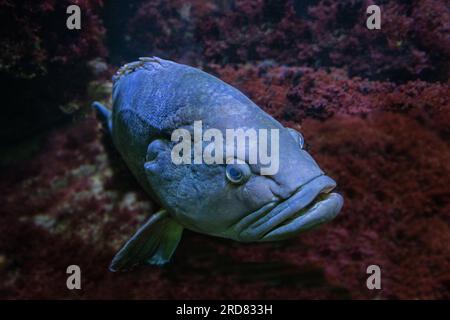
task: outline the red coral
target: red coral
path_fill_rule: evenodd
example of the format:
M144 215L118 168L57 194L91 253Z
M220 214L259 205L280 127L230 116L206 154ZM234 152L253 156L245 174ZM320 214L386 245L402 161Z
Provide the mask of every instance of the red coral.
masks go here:
M137 8L131 13L129 19L124 23L123 27L126 32L126 39L124 43L127 49L126 56L134 59L139 56L150 56L154 55L169 59L175 59L180 62L199 64L201 61L199 54L200 44L195 42L194 35L196 24L201 23L201 19L205 16L209 15L215 7L208 1L169 1L157 0L155 1L144 1L138 4Z
M443 137L450 137L448 108L450 107L450 88L447 84L413 81L399 85L389 82L371 81L359 78L349 78L346 71L341 69L332 69L329 73L322 69L316 71L310 68L286 67L279 67L273 66L268 68L261 64L257 66L248 66L237 69L231 67L209 66L210 70L225 80L239 87L265 110L290 123L300 123L306 118L326 119L335 114L364 115L376 110L384 110L405 113L436 130Z
M356 75L378 79L389 79L397 81L404 81L417 78L446 81L448 77L449 67L447 58L450 54L450 42L448 38L450 16L445 1L434 0L416 1L400 4L387 0L381 5L382 15L382 29L373 31L366 28L366 8L372 1L322 1L301 7L292 1L253 0L251 1L236 1L236 8L208 18L198 25L197 36L204 47L204 53L207 58L218 63L243 62L268 59L273 59L280 63L295 65L346 67L351 75Z

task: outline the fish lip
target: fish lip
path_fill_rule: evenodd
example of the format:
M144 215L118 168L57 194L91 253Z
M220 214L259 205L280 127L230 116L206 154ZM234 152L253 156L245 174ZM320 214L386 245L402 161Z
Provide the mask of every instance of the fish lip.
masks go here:
M274 204L272 208L260 218L241 231L240 236L241 240L261 240L265 235L270 233L276 229L285 222L288 223L292 220L298 218L298 214L301 214L303 209L307 208L312 205L318 200L318 196L325 193L326 194L330 193L336 186L335 180L323 174L314 178L300 187L288 198L281 202Z
M324 199L316 200L306 208L304 212L299 213L290 218L267 233L263 237L260 241L264 242L269 241L285 240L286 239L294 236L300 232L305 231L329 221L335 218L339 213L343 205L343 199L341 195L333 192L325 195Z

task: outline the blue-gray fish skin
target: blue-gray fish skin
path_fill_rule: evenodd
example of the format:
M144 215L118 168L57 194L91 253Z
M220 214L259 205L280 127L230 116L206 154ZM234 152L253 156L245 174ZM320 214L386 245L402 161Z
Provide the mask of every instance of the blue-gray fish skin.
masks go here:
M340 212L344 201L339 194L331 192L336 186L335 182L322 171L314 160L303 148L303 137L299 132L283 126L238 90L215 77L195 68L154 57L141 59L122 67L114 78L112 112L97 102L93 104L107 122L114 144L136 178L145 190L160 203L163 209L151 217L124 246L113 259L110 270L126 270L138 264L151 264L162 265L169 261L179 242L184 228L205 234L245 242L257 242L283 240L331 220ZM194 121L201 120L204 128L215 128L223 132L224 138L226 129L250 128L257 129L279 129L279 171L272 175L260 175L261 164L244 164L246 179L239 183L232 182L227 175L227 164L174 164L171 158L171 151L176 142L171 142L171 134L175 129L184 128L192 132Z

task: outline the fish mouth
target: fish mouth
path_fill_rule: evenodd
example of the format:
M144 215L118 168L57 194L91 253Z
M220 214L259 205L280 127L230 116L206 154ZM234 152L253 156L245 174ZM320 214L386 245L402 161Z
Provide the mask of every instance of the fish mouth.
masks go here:
M321 175L301 186L292 196L280 203L270 203L257 211L258 215L252 214L253 218L251 222L244 227L241 225L240 239L244 241L272 241L283 240L294 236L300 232L307 230L331 220L338 214L343 205L343 198L339 194L330 192L336 187L335 181L327 176Z

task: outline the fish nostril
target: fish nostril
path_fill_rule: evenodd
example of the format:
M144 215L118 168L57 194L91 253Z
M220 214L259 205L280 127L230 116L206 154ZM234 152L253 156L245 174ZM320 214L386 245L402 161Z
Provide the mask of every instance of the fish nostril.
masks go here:
M146 156L146 162L150 162L156 159L157 155L157 153L148 153Z
M146 161L149 162L155 160L160 152L164 151L165 147L165 145L162 141L158 139L149 144L146 155Z

